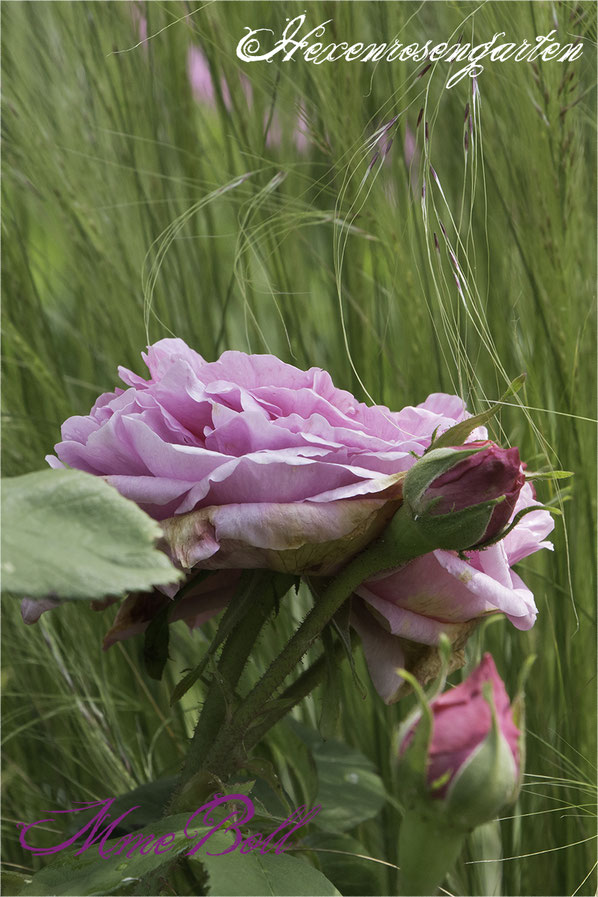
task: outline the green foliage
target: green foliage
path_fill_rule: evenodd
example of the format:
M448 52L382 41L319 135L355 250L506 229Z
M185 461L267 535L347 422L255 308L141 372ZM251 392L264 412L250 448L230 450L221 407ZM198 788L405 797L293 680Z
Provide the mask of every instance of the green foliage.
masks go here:
M526 655L539 655L527 690L527 772L518 806L501 822L503 894L593 894L595 890L595 497L595 3L463 3L211 4L200 9L169 0L141 5L151 39L141 45L130 3L11 3L2 6L3 130L3 287L3 463L6 476L39 470L67 415L87 413L100 392L116 387L118 363L142 372L139 354L145 343L174 333L211 360L227 348L273 352L290 363L327 368L338 385L394 409L422 401L430 391L459 392L474 413L493 405L515 375L527 371L525 389L504 404L490 435L518 445L531 470L572 469L573 482L539 480L537 497L564 510L552 538L556 547L518 564L518 572L535 594L540 616L531 632L518 632L506 621L495 623L468 643L468 667L491 649L511 695ZM7 819L42 819L49 808L126 791L160 776L175 775L205 691L201 679L171 707L168 699L184 671L196 667L216 629L212 622L193 633L173 623L162 682L146 679L142 638L120 643L103 654L100 644L115 612L94 613L85 603L69 603L25 628L15 602L3 602L4 814ZM413 64L240 64L233 50L246 25L281 30L286 17L305 12L312 25L332 16L339 40L482 38L504 30L515 41L558 30L584 39L584 57L573 63L488 63L478 81L480 104L473 110L470 78L446 92L444 62L417 79ZM399 821L392 750L394 726L412 709L410 698L385 708L372 689L361 655L355 652L360 691L345 660L340 673L340 719L330 718L337 737L372 761L389 797L381 809L351 832L377 871L379 893L395 894ZM272 760L286 791L315 797L318 781L312 754L300 739L282 738L279 725L257 749ZM250 682L263 671L306 612L310 600L303 588L263 636L247 667ZM214 107L195 102L186 75L187 52L193 43L204 47L216 85L227 78L231 111L217 89ZM40 862L19 849L12 820L5 823L3 859L30 877ZM399 112L386 161L371 167L370 135ZM458 864L452 893L480 893L479 865ZM305 701L295 715L315 731L320 718L320 696ZM303 154L292 135L300 106L306 119L309 146ZM468 102L473 121L469 150L464 149L464 110ZM268 120L280 122L281 145L268 138ZM239 73L251 81L254 106L248 108ZM315 850L308 855L343 890ZM417 144L410 163L403 151L412 134ZM451 250L463 273L458 293Z
M360 823L378 814L386 799L384 786L373 765L364 755L337 740L322 740L315 732L292 720L289 725L309 747L314 760L318 779L318 788L314 801L323 808L314 822L320 827L330 832L343 832L354 828Z
M24 895L101 895L113 892L123 883L132 879L139 879L179 854L189 850L191 843L185 836L183 830L188 817L182 814L163 818L138 831L140 837L147 838L153 834L157 840L174 832L176 836L168 853L156 853L153 849L142 855L139 850L133 851L131 858L126 855L130 848L126 845L118 845L119 838L107 840L103 850L108 856L101 856L95 844L78 856L72 848L57 854L57 858L34 876L30 884L20 892Z
M223 851L230 847L233 842L232 837L217 833L206 845L209 850L201 854L201 861L209 874L208 893L214 897L248 897L270 895L336 895L340 893L323 874L307 862L286 854L260 854L259 850L245 855L237 851L221 856L209 856L207 852L214 853Z
M313 846L313 851L323 872L346 897L361 895L379 895L385 890L382 871L385 862L379 863L375 857L368 857L366 848L353 837L345 834L319 833L309 836L303 841L307 848Z
M32 878L11 870L6 872L2 872L0 879L0 885L3 894L20 895L22 891L30 882Z
M68 599L98 599L108 595L118 596L129 590L146 590L157 584L171 583L181 576L164 553L154 547L161 534L159 526L133 502L125 498L100 478L75 470L48 470L2 480L2 590L35 598L50 596Z

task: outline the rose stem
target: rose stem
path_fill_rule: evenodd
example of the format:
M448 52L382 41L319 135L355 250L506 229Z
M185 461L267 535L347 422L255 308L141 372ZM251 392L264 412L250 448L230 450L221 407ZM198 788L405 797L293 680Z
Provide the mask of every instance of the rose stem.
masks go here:
M244 749L248 750L257 744L266 733L296 705L314 690L324 677L329 662L342 661L346 650L342 642L336 642L332 659L323 654L309 667L283 692L277 700L277 706L269 711L265 716L263 721L251 729L243 744Z
M175 812L174 806L186 783L199 771L214 740L226 717L227 701L232 697L253 645L276 603L276 594L261 577L256 584L262 587L251 606L251 610L233 629L224 644L216 673L208 689L207 695L186 756L178 783L168 808L169 813Z
M446 824L423 818L414 811L409 811L402 817L399 835L399 862L400 866L398 895L435 895L446 875L450 871L462 850L466 834Z
M310 693L322 680L326 671L327 663L326 657L322 655L287 688L280 697L281 705L270 711L264 720L259 726L252 729L250 737L245 741L245 750L250 749L294 706ZM148 874L141 879L138 888L134 893L141 895L156 892L160 882L165 879L176 864L176 859L165 868L163 867ZM335 646L333 660L342 659L345 647L338 641ZM166 814L167 815L177 811L172 808L181 790L179 786Z
M434 546L421 537L412 517L410 510L403 505L397 512L384 534L350 562L327 587L290 640L221 731L206 759L206 766L212 770L227 773L239 745L243 743L247 730L266 702L298 663L331 618L362 582L378 572L398 566L432 550Z

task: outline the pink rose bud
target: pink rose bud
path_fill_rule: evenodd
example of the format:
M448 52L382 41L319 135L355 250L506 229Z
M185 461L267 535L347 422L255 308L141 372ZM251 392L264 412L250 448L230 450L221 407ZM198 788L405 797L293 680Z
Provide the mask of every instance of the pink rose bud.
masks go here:
M469 443L461 446L434 449L425 454L408 472L404 485L404 497L423 536L430 541L435 549L464 550L497 537L511 517L520 492L525 482L524 467L521 462L517 448L503 449L490 441Z
M422 723L430 718L420 714L419 720L408 729L400 744L400 770L405 772L407 805L412 795L417 793L416 804L427 813L439 814L458 829L467 830L495 818L501 808L515 800L520 786L522 770L522 740L505 687L497 672L492 656L486 653L479 665L464 682L430 701L431 729L422 734ZM421 779L414 789L409 775L418 766ZM425 753L425 764L421 763L422 748Z
M489 441L480 441L453 448L458 451L487 446L481 451L469 456L435 479L424 493L423 501L436 501L431 511L432 516L441 515L465 509L477 504L499 498L503 499L493 510L483 538L490 539L507 525L526 479L517 447L504 449Z

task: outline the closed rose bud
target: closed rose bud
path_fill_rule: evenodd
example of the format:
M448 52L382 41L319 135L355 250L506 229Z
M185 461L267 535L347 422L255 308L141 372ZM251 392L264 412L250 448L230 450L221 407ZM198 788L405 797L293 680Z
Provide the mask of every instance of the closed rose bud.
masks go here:
M468 450L475 447L483 450L470 455L433 481L422 497L423 501L435 502L430 512L434 516L459 511L477 504L495 499L503 499L494 507L483 538L491 539L508 523L525 480L524 471L517 448L504 449L489 441L471 443L455 448L454 451Z
M401 894L422 895L434 894L460 853L466 836L477 826L492 821L504 807L516 799L521 783L523 760L523 735L516 723L522 713L522 699L518 698L513 707L490 654L486 654L480 664L464 682L428 702L421 692L422 708L415 722L407 720L400 735L399 752L399 795L405 811L400 830L399 861L401 872Z
M513 709L503 683L498 674L492 656L486 653L481 663L465 681L430 702L431 730L426 756L424 794L429 807L437 804L443 815L459 828L469 829L494 818L503 806L513 801L517 795L521 776L521 734L513 718ZM407 752L421 723L421 717L405 735L399 748L401 760Z
M404 497L423 536L434 543L435 548L462 550L487 541L497 536L510 518L525 480L524 470L517 448L504 449L491 442L470 442L462 446L442 448L430 451L411 468L404 482Z

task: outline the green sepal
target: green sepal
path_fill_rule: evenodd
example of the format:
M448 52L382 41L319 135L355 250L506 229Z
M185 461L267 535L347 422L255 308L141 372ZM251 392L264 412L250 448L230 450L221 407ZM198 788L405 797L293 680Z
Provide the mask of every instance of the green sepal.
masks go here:
M492 723L490 731L457 772L442 802L443 814L451 825L466 832L495 818L501 809L515 800L519 790L519 777L514 759L508 743L500 728L494 702L491 682L485 682L482 691L484 698L490 706Z
M575 476L574 472L557 469L558 470L540 471L526 471L525 475L527 480L545 479L546 480L557 480L569 478Z
M399 754L400 804L408 811L415 808L420 808L427 803L427 760L433 728L433 718L428 699L422 687L415 677L403 669L398 669L398 674L411 685L418 700L418 705L399 727L397 734L397 743L398 749L414 726L415 728L411 741L403 754Z
M211 574L212 571L202 571L197 574L179 590L172 600L166 604L150 622L144 634L143 657L146 670L150 677L157 680L161 680L164 668L169 657L169 642L170 636L169 627L171 616L178 603Z
M521 519L529 513L541 510L546 510L554 516L562 516L561 510L554 507L542 504L536 504L522 509L514 516L510 523L489 540L480 542L475 546L476 550L483 550L501 541L517 526Z
M350 596L331 619L331 624L339 637L351 669L353 684L360 693L363 700L367 699L367 691L357 672L357 669L353 652L350 624L352 602L353 598Z
M446 634L442 633L439 639L438 647L441 663L440 673L426 692L416 678L406 670L400 669L396 671L412 686L419 704L405 719L398 729L396 737L396 748L395 755L399 757L399 765L401 780L401 801L406 808L413 802L421 808L422 804L428 802L427 763L430 742L433 734L433 715L429 704L444 691L449 670L452 651L452 645ZM417 725L416 729L409 745L403 754L399 755L400 746L412 728Z
M403 484L403 496L416 514L420 514L429 509L429 501L425 507L421 505L421 499L432 483L439 477L467 458L486 449L488 445L463 448L442 448L432 451L428 450L408 471Z
M326 668L325 676L321 691L320 706L320 712L318 722L318 729L323 739L333 738L337 733L340 718L342 701L341 697L340 670L334 656L334 639L331 627L327 626L323 631L321 636Z
M483 538L491 519L495 507L504 500L505 496L500 497L478 504L472 507L442 515L428 515L419 518L417 522L423 535L434 545L430 550L441 549L459 551L466 551L484 545Z
M426 453L447 446L463 444L474 429L484 425L496 415L507 398L517 393L523 385L527 375L523 373L514 379L498 402L483 412L457 424L447 430L434 442L430 446Z

